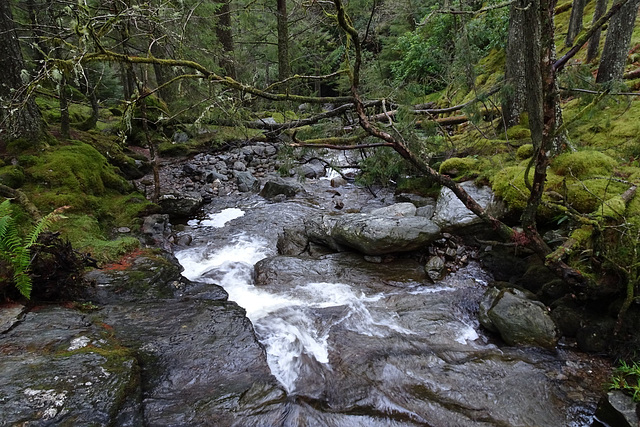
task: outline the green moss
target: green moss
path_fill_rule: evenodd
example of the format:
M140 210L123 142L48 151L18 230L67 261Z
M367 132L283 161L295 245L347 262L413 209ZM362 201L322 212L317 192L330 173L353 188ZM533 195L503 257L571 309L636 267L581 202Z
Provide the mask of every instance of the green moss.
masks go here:
M426 197L437 197L441 188L427 177L411 177L409 178L399 178L397 184L396 191L400 193L411 193L420 195Z
M507 130L507 135L508 139L513 140L531 139L531 130L526 126L521 124L512 127Z
M524 181L526 166L511 166L501 170L491 178L492 187L496 195L501 198L506 202L510 209L521 212L526 206L530 193ZM556 212L551 208L542 204L538 210L538 215L541 220L548 220L552 219ZM561 185L562 178L550 172L547 177L547 187L552 189ZM549 197L545 194L542 201L549 201ZM533 176L533 171L529 171L529 181Z
M601 206L604 200L607 200L613 197L621 194L626 190L627 186L621 183L604 179L589 179L580 181L568 180L566 184L566 192L562 187L564 185L558 185L553 189L561 194L566 194L567 201L573 208L582 213L589 213L593 212ZM623 207L621 212L625 212Z
M158 146L158 150L161 156L173 157L184 156L188 154L191 150L189 144L185 143L175 143L167 141L159 144Z
M533 146L532 144L525 144L521 146L517 149L516 155L516 159L521 160L523 160L528 159L532 157L534 153Z
M477 174L477 168L480 162L476 158L472 157L461 158L453 157L444 161L440 166L439 171L440 173L457 177L467 177L472 175Z
M5 166L0 169L0 183L15 189L20 188L24 184L25 180L25 176L22 168L14 165Z
M29 167L26 171L33 181L43 187L60 192L83 194L91 196L97 196L105 194L109 189L121 192L129 190L130 186L128 182L118 175L116 171L99 152L89 145L75 141L68 145L45 150L41 156L41 163Z
M552 164L552 170L558 175L574 177L578 179L600 176L610 176L617 163L614 159L598 151L592 150L585 150L569 153L565 153L557 157Z
M626 209L626 205L624 201L621 196L616 196L609 199L604 202L596 209L595 213L597 218L604 219L610 218L608 219L620 220L624 215Z

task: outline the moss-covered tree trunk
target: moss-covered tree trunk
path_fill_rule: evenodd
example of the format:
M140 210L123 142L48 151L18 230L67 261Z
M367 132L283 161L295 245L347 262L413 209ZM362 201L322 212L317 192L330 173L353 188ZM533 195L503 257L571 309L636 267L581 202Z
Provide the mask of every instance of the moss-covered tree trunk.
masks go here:
M631 39L640 4L640 0L628 0L611 19L609 25L596 80L597 83L604 83L623 79L626 62L628 49Z
M526 49L522 32L524 24L524 18L525 2L523 0L513 3L510 7L510 12L509 27L506 50L505 71L505 87L503 91L502 112L505 127L509 127L519 124L520 114L524 111L525 105L525 86L524 57Z
M278 63L279 67L278 76L280 81L284 80L289 77L291 73L290 69L289 54L289 41L288 24L287 5L286 0L277 0L277 10L276 14L277 20L278 54Z
M0 140L11 140L24 137L37 142L44 129L43 122L40 112L34 100L29 96L28 75L17 35L12 12L8 0L0 0L0 73L2 77L0 81Z
M236 70L234 56L234 42L232 28L231 12L229 0L223 0L218 2L221 4L218 14L218 23L216 27L216 35L222 47L222 54L219 60L219 66L224 70L226 75L235 79L236 77Z
M591 62L595 60L599 53L600 38L602 30L598 28L589 40L586 59L586 62ZM608 4L608 0L596 0L593 18L592 22L592 26L603 16L606 10Z

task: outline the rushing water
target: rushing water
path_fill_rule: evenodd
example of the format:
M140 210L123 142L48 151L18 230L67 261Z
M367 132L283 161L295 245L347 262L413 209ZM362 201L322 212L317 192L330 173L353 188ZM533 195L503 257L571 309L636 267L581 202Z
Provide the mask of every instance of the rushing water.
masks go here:
M588 392L572 393L570 381L581 381L578 374L587 362L567 360L576 356L564 351L555 353L498 346L480 330L475 317L475 307L490 277L474 262L437 284L417 282L410 278L383 279L371 268L388 269L384 264L377 266L357 261L353 255L326 257L321 260L276 258L275 239L281 227L316 209L318 204L291 202L272 204L254 200L241 201L242 209L235 206L210 214L204 219L190 221L187 231L195 236L193 247L175 253L190 280L222 285L232 299L244 308L266 350L270 369L290 396L302 396L306 401L318 403L301 415L299 406L284 412L296 412L296 421L279 421L281 425L429 425L438 426L495 425L534 426L589 425L594 396ZM297 266L292 271L277 267L273 283L254 285L254 265L265 258ZM275 425L275 421L258 421L256 425Z

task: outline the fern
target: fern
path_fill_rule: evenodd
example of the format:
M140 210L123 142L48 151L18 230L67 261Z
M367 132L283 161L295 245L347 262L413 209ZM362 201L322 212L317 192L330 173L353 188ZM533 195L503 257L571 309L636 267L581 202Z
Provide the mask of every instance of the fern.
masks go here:
M16 223L11 211L10 198L0 203L0 259L6 263L11 268L14 283L17 289L25 298L29 299L31 294L32 286L31 278L29 275L29 268L32 260L30 248L36 243L38 238L43 231L50 226L52 222L61 217L60 212L63 208L58 209L39 220L36 224L27 234L26 239L21 237Z

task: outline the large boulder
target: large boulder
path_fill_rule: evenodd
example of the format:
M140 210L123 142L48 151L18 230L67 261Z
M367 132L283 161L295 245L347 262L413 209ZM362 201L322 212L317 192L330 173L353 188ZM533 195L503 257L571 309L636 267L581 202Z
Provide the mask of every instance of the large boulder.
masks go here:
M299 183L292 181L286 181L282 179L278 178L267 181L264 186L260 192L260 196L264 197L266 199L271 200L275 198L280 195L283 195L288 198L293 197L297 194L304 191L303 187Z
M185 218L193 216L204 204L203 198L198 196L196 197L183 194L168 194L161 196L158 202L162 211L172 217Z
M385 217L366 214L349 214L342 217L337 221L331 232L331 236L340 244L353 248L367 255L379 255L397 252L411 251L423 248L435 240L440 236L440 227L425 217Z
M479 320L487 329L498 332L504 341L510 345L529 345L550 348L555 347L559 338L556 327L546 307L540 302L529 299L527 294L512 288L500 290L491 287L487 292L480 306Z
M472 212L466 208L450 189L443 187L438 198L436 208L432 220L445 230L454 231L482 221ZM476 186L473 182L470 181L459 184L463 189L490 214L496 217L500 217L504 215L506 211L505 205L495 197L491 188L485 186L481 187Z

